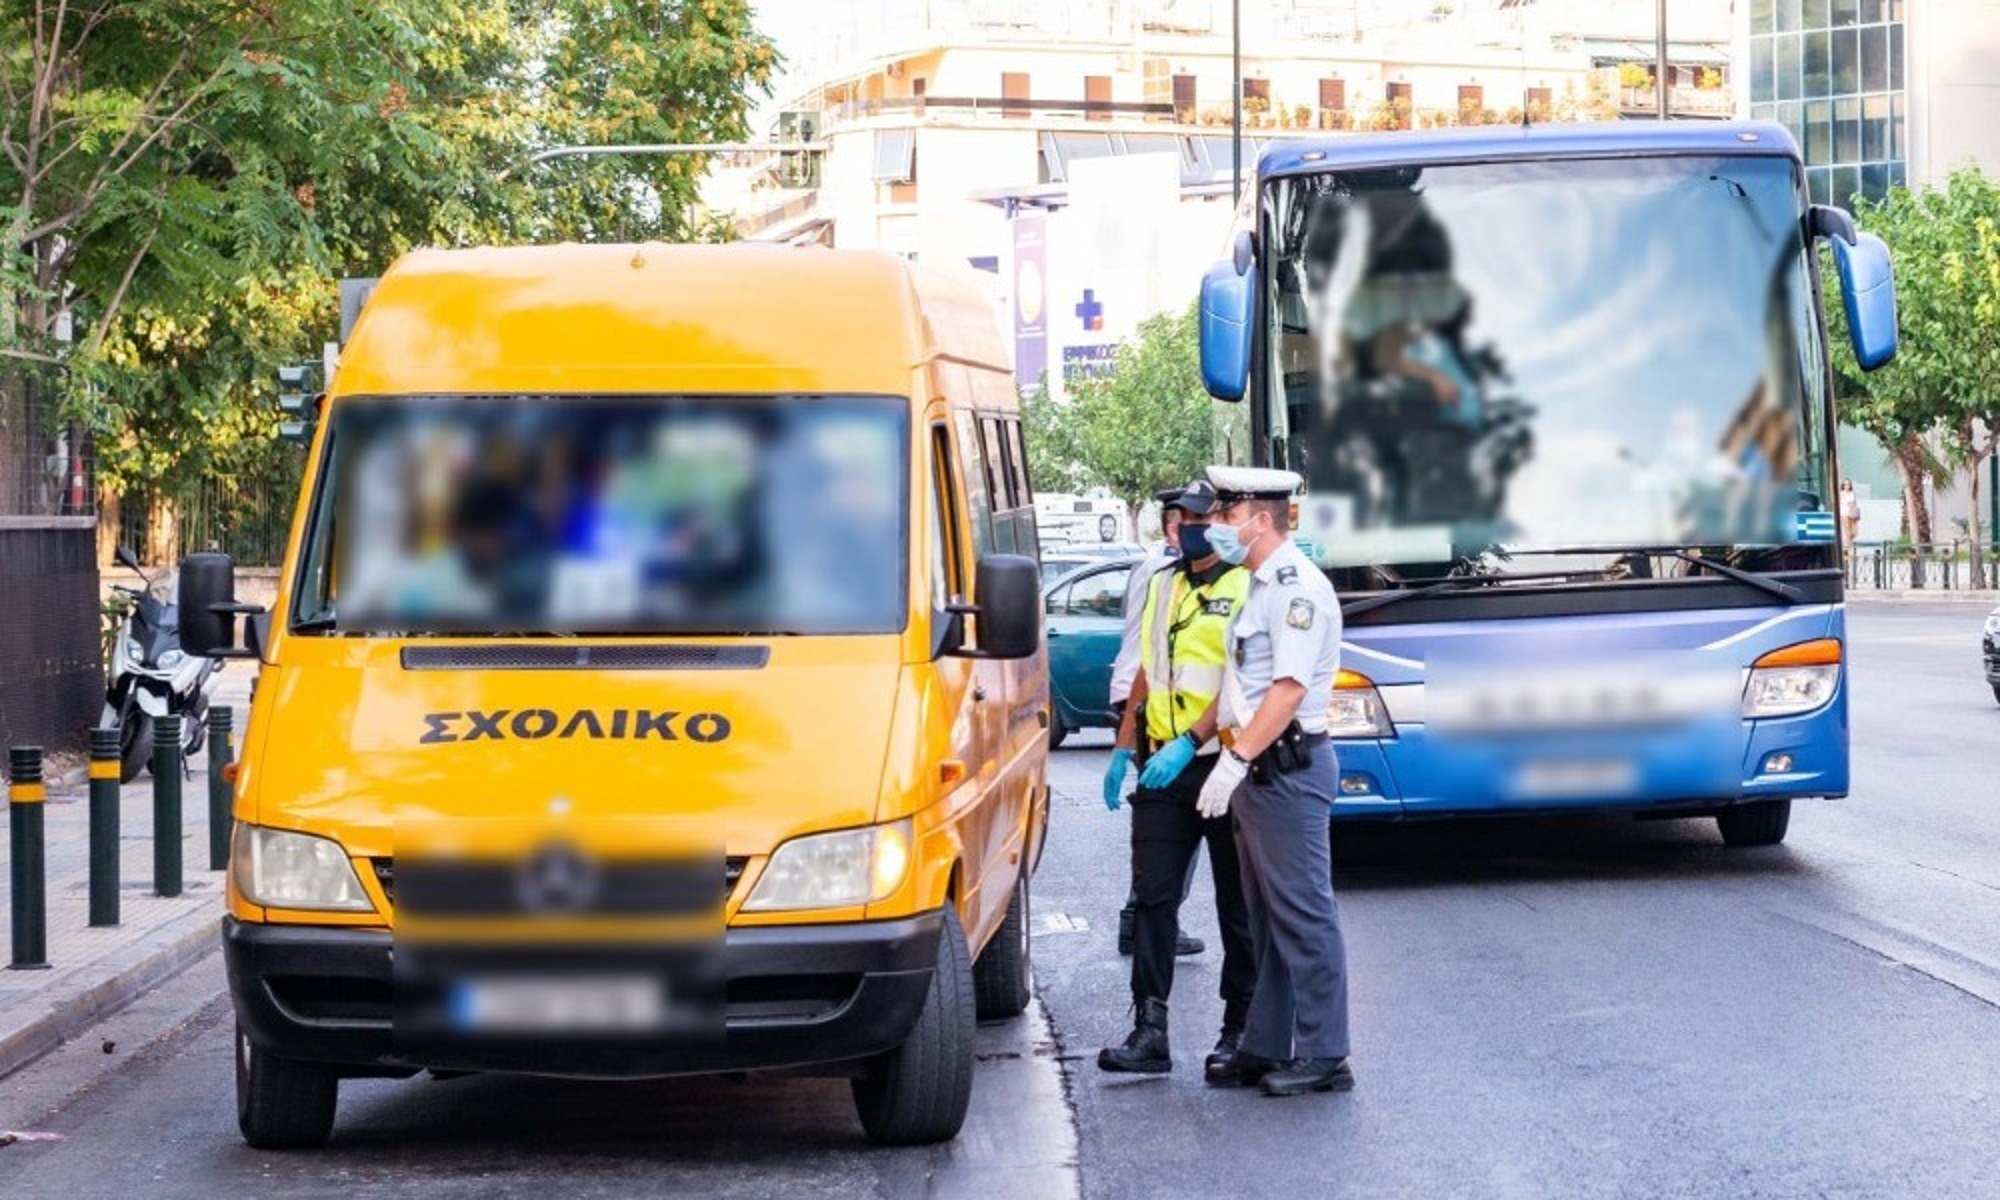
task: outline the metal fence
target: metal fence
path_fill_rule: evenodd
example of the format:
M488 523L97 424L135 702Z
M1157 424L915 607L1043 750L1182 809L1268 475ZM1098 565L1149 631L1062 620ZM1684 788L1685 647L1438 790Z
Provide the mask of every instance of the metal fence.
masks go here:
M1985 547L1977 571L1972 561L1971 544L1963 539L1945 543L1919 544L1897 543L1864 543L1850 547L1847 563L1847 584L1850 590L1919 590L1960 591L2000 589L2000 545Z
M264 471L236 476L210 475L179 495L146 490L130 492L118 499L118 543L130 547L147 566L175 564L186 553L220 550L244 566L272 566L280 564L289 534L300 473L299 456L294 452Z
M96 512L93 447L89 436L61 419L62 377L59 366L21 359L0 359L0 517L88 517Z

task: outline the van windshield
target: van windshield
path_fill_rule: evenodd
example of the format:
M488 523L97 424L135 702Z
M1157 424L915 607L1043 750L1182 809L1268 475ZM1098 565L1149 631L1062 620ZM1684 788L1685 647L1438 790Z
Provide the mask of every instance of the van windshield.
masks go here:
M907 415L904 401L877 397L401 397L349 399L334 406L294 597L293 631L344 634L853 634L898 632L906 616Z

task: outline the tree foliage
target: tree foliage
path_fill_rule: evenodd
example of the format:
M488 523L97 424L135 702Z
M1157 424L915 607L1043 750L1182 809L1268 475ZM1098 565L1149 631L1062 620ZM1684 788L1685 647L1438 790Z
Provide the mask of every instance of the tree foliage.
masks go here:
M1830 254L1824 264L1823 281L1842 417L1876 437L1890 452L1903 479L1906 512L1914 539L1933 541L1925 489L1947 483L1955 470L1972 468L1993 450L1995 430L2000 430L2000 190L1974 168L1953 173L1942 186L1915 192L1895 187L1879 202L1857 201L1857 220L1889 245L1895 272L1900 339L1897 358L1874 373L1862 373L1854 359Z
M768 86L776 52L752 27L749 0L49 0L0 0L0 290L0 352L66 360L76 416L98 430L101 477L109 483L189 477L270 445L272 366L310 356L336 332L338 278L378 274L412 246L560 240L679 240L715 234L689 221L704 160L697 157L597 157L526 166L529 154L551 145L741 140L751 92ZM52 336L64 312L77 332L70 346Z
M1183 312L1155 316L1142 323L1134 337L1118 347L1110 374L1079 380L1067 402L1054 402L1044 388L1029 399L1024 425L1039 486L1052 491L1051 481L1070 491L1089 485L1104 485L1136 511L1160 489L1185 483L1217 457L1217 413L1199 377L1196 313L1192 306Z

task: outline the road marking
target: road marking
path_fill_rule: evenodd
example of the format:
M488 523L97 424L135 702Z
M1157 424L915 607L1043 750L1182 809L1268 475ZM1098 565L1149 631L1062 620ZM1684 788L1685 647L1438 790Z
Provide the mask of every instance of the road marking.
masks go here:
M1059 912L1040 914L1035 918L1032 929L1033 934L1048 935L1061 935L1087 932L1091 926L1085 918L1071 916Z

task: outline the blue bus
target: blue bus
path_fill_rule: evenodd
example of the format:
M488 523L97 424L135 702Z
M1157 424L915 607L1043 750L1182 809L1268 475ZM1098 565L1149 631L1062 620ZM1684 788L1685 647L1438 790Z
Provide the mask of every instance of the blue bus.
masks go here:
M1249 405L1254 462L1302 474L1295 535L1342 595L1346 639L1330 727L1340 749L1335 818L1395 818L1613 809L1663 816L1714 816L1729 845L1771 845L1784 839L1793 799L1844 796L1850 784L1844 612L1835 503L1834 398L1818 262L1829 245L1857 361L1871 371L1893 357L1897 333L1888 250L1840 209L1810 203L1798 147L1782 126L1759 122L1635 123L1477 129L1287 141L1262 154L1226 259L1207 272L1200 301L1201 371L1212 395Z

